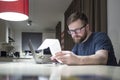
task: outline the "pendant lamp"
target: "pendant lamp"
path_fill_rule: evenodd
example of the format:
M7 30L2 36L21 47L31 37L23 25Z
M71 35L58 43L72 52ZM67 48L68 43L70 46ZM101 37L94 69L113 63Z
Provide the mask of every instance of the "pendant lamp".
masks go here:
M12 21L23 21L28 19L28 11L29 7L28 9L29 5L29 1L27 0L19 0L15 1L10 1L12 2L4 1L0 1L0 18L5 20Z
M0 0L1 1L18 1L16 0Z

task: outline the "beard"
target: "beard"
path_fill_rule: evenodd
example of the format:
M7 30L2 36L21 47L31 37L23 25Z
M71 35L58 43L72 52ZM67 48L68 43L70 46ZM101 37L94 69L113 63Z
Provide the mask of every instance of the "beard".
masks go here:
M83 36L77 35L73 38L73 39L75 43L79 43L83 42L86 38L87 37L87 33L86 30Z

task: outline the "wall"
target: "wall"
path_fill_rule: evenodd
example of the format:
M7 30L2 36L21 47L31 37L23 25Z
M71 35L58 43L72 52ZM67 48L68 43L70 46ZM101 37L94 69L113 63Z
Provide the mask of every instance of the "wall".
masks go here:
M43 38L42 39L43 41L48 38L55 38L55 33L53 32L49 33L51 32L45 32L47 33L43 33Z
M8 43L8 27L6 23L6 21L2 20L0 20L0 44L3 43Z
M117 59L117 62L120 58L120 0L108 0L108 4L107 5L108 9L107 14L108 12L108 34L110 37L112 41L114 48Z
M62 19L61 24L62 24L61 27L62 27L61 32L65 31L64 30L64 15L63 13L62 17L61 21Z
M14 44L15 50L20 52L21 54L22 52L22 46L21 35L21 31L17 30L15 30L15 43Z

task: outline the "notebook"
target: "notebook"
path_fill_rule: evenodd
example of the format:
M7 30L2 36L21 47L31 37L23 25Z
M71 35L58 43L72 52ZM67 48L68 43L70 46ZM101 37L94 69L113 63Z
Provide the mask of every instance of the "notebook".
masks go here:
M50 58L51 56L51 54L44 54L45 50L46 49L43 49L39 50L39 54L38 52L36 53L33 47L32 41L30 39L28 45L30 49L30 50L33 55L33 59L34 59L36 63L41 63L39 64L44 63L51 63L52 62Z

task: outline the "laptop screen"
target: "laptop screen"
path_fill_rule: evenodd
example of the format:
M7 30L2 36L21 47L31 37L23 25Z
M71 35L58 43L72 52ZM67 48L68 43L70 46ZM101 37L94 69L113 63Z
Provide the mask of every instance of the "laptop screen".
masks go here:
M28 45L32 54L33 54L33 58L35 55L35 50L33 48L32 42L33 41L29 40Z

